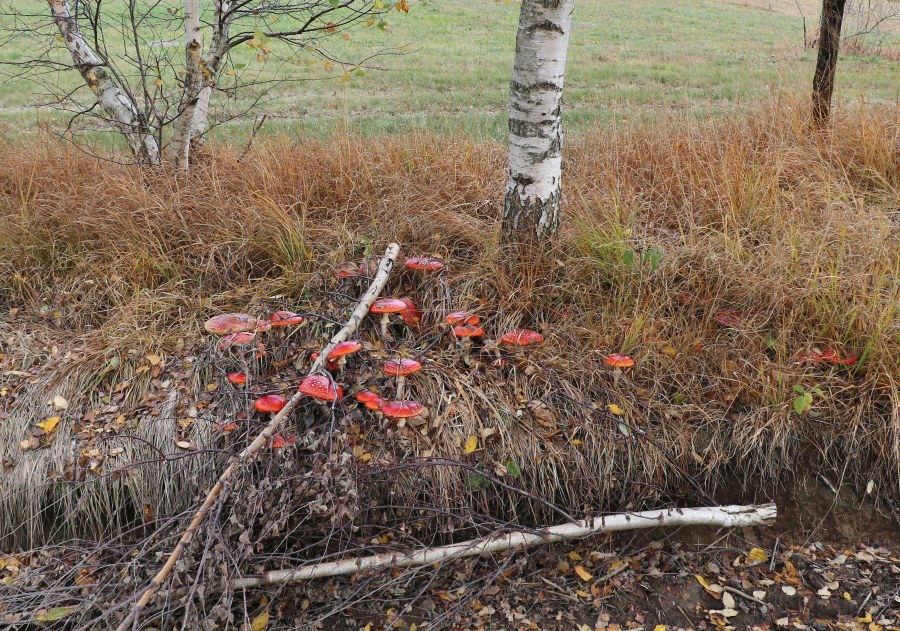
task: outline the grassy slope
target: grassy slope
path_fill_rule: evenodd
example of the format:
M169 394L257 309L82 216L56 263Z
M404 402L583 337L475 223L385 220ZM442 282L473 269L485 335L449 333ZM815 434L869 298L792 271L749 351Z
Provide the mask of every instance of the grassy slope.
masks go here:
M749 109L780 91L805 91L813 69L814 51L802 49L800 17L710 0L688 0L674 4L661 0L613 0L601 2L580 2L576 10L566 94L569 131L584 131L597 124L660 119L675 112L697 117ZM310 80L277 88L262 109L270 113L269 128L325 135L336 128L348 128L366 133L393 132L421 129L439 132L463 131L478 137L501 138L518 6L478 0L456 2L415 5L409 16L391 13L391 31L386 37L376 32L354 33L349 43L335 39L333 49L340 57L359 58L379 46L401 46L408 54L378 60L383 69L341 84L334 69L326 72L321 65L278 64L274 56L263 70L247 48L240 50L236 60L266 79L278 68L282 76ZM838 98L896 102L900 94L897 78L900 62L876 57L847 56L842 59L838 79ZM0 99L0 119L8 122L8 134L32 126L38 115L27 106L36 99L31 89L20 82L9 85ZM6 45L0 55L8 60L20 57L18 49ZM240 110L254 95L249 89L234 105ZM247 120L236 123L243 133ZM74 78L64 78L63 84L74 84Z

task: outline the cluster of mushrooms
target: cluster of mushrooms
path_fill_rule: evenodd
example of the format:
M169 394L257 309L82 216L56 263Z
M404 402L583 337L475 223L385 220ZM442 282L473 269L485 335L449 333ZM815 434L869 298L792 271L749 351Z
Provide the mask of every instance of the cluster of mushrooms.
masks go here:
M382 366L383 375L396 378L395 399L388 400L370 389L355 393L355 399L368 410L396 422L398 427L422 424L428 417L428 410L422 403L404 398L407 378L422 370L422 363L414 359L400 358L387 361ZM265 345L256 341L259 332L275 332L303 323L304 317L289 311L277 311L265 319L258 319L246 314L235 313L215 316L203 325L207 332L221 336L218 345L219 349L256 344L254 353L265 354ZM311 374L301 381L298 390L321 405L333 404L344 398L343 388L336 382L350 357L364 348L359 340L348 340L337 344L329 354L324 365L331 375ZM380 316L379 327L382 338L389 339L388 328L392 317L401 318L408 326L416 326L423 316L411 298L384 297L374 301L370 308L371 314ZM467 311L454 311L447 314L443 321L450 334L459 343L465 363L471 366L470 351L474 341L485 336L479 316ZM541 344L544 338L539 332L528 329L513 329L502 335L493 347L497 357L493 365L502 366L501 347L516 357L521 357L525 350ZM261 413L276 415L287 403L287 398L277 394L268 394L254 401L254 408ZM438 272L444 269L444 263L426 256L406 259L405 268L421 272ZM340 267L336 275L340 279L365 275L364 266L348 263ZM632 366L635 362L625 355L611 355L604 362L619 369ZM239 388L248 382L245 372L232 372L226 378ZM275 446L283 445L286 440L276 435ZM312 353L311 360L316 361L319 353Z

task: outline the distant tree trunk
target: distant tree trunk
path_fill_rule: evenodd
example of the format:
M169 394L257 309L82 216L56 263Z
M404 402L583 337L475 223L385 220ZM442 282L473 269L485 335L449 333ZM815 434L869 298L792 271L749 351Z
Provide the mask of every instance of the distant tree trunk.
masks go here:
M202 50L200 39L200 11L199 0L185 0L185 33L186 39L184 88L177 118L174 123L170 148L173 159L179 169L186 170L189 166L189 158L191 134L195 127L194 120L199 98L204 88Z
M87 85L96 96L97 102L103 111L106 119L124 135L137 161L143 164L157 165L160 160L158 143L145 119L140 113L133 99L120 86L103 61L98 57L82 36L76 20L66 0L50 0L50 8L55 23L77 69Z
M560 224L561 168L563 136L562 119L562 101L565 67L574 0L523 0L519 21L509 100L509 167L501 230L501 240L504 244L546 240L557 233Z
M820 26L817 60L813 84L813 117L816 127L822 128L828 125L830 118L832 97L835 81L836 67L838 59L841 36L841 28L846 4L846 0L823 0L823 5Z

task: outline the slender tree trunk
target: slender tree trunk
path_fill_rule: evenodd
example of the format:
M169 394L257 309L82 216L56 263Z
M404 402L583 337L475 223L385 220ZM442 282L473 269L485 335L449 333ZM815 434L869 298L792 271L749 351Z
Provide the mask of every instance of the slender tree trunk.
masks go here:
M846 4L846 0L823 0L823 6L820 25L817 60L813 84L813 117L816 127L823 128L828 125L830 118L832 97L835 81L836 67L838 59L841 35L841 28Z
M179 169L186 170L189 166L189 160L191 133L194 128L194 119L199 99L204 87L202 49L200 38L200 11L199 0L185 0L185 24L186 46L184 88L177 118L174 123L170 147L171 155Z
M544 240L557 234L560 222L562 137L562 99L565 67L574 0L523 0L519 21L509 103L509 177L505 197L500 241L505 244Z
M51 13L62 38L73 60L74 65L96 97L98 103L111 123L122 133L139 163L155 165L160 162L159 147L157 141L145 119L140 113L132 98L121 89L105 66L81 35L77 22L72 14L67 0L50 0Z

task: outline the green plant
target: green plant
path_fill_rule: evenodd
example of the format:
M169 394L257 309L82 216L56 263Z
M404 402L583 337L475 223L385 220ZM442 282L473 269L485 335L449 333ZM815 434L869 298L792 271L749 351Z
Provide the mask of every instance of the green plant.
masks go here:
M806 390L804 386L797 384L793 386L793 391L798 394L793 400L793 405L794 409L797 414L803 414L811 411L814 401L814 396L822 397L825 395L819 386L813 386L810 390Z

